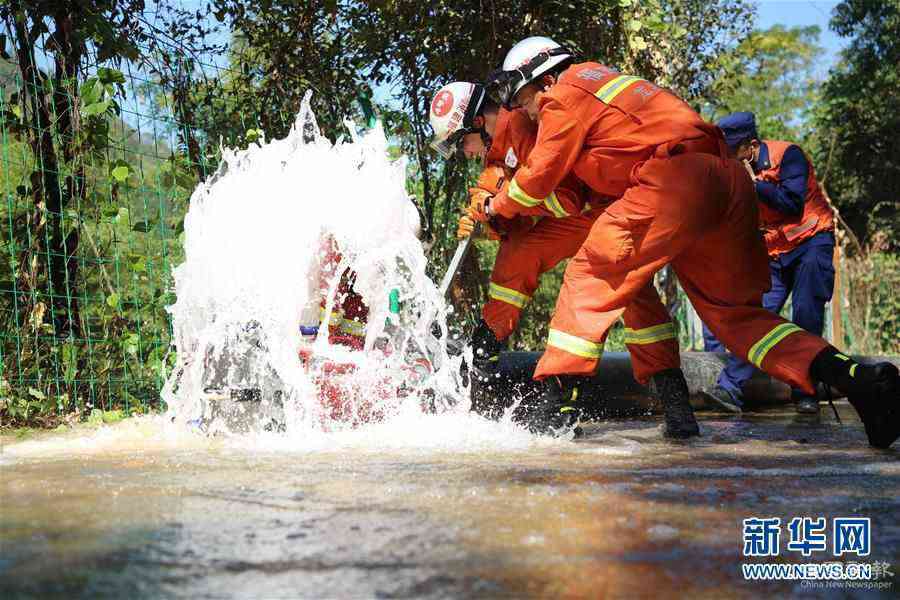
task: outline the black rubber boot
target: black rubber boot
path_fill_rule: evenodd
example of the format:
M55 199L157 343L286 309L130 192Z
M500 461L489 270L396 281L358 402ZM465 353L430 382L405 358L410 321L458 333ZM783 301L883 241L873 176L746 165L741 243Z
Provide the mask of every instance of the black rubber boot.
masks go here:
M500 341L484 320L480 320L476 326L471 339L471 344L473 351L473 366L480 376L488 376L496 373L500 354L506 347L505 341Z
M669 438L682 439L700 435L699 428L689 401L689 391L681 368L663 370L650 377L649 390L652 396L662 403L664 408L665 420L664 436Z
M580 417L581 411L578 405L579 390L583 385L587 378L576 376L553 376L542 381L542 393L536 400L524 401L515 412L513 416L514 421L526 426L533 433L543 435L558 435L574 427Z
M811 364L810 371L814 379L836 388L847 395L848 400L858 413L864 425L870 445L876 448L885 449L891 446L900 436L900 372L895 365L885 362L869 365L858 363L832 347L828 347L817 355Z

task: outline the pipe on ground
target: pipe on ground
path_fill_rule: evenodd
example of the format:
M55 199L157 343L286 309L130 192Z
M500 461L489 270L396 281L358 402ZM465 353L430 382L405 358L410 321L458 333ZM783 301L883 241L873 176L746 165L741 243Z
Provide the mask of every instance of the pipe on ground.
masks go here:
M657 412L658 408L646 389L635 380L632 373L630 355L625 352L608 352L603 355L597 373L580 392L586 398L591 416L598 418ZM489 411L507 407L517 399L530 397L537 393L537 388L531 378L540 355L538 352L503 352L500 357L497 377L485 383L472 382L473 403ZM681 356L682 367L691 393L691 401L695 408L705 408L706 404L698 391L713 388L727 357L726 353L684 352ZM744 388L746 407L751 410L763 406L790 403L790 387L758 370ZM900 366L900 357L874 357L854 356L857 361L867 363L887 360ZM835 392L835 399L841 395Z

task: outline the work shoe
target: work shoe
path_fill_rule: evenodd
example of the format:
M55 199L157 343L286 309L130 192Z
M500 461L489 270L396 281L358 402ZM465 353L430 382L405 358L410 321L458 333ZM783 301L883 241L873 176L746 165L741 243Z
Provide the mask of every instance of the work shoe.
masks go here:
M895 365L884 362L873 365L859 365L854 374L856 382L852 389L846 390L850 404L857 410L864 425L870 445L876 448L887 449L900 437L900 373Z
M689 391L681 368L673 368L656 373L650 378L649 391L654 398L661 402L664 408L665 422L664 436L668 438L683 439L700 435L699 428L689 401Z
M499 340L486 322L482 319L480 320L472 334L471 343L473 351L473 368L480 377L489 377L496 373L499 363L500 353L506 349L506 343Z
M869 365L860 364L830 346L816 356L810 367L810 372L813 378L837 389L847 395L848 400L858 413L864 425L870 445L876 448L887 449L900 437L900 372L895 365L885 362Z
M730 412L738 414L742 414L742 408L732 393L720 386L716 386L711 390L700 390L699 392L702 397L714 404L718 407Z
M797 413L803 415L815 415L819 414L820 409L818 400L816 398L805 396L796 400L795 407Z
M577 405L579 389L588 378L577 376L551 376L541 382L542 390L540 395L536 400L524 401L513 415L513 420L518 423L527 426L532 433L542 435L555 435L571 428L578 422L581 412Z

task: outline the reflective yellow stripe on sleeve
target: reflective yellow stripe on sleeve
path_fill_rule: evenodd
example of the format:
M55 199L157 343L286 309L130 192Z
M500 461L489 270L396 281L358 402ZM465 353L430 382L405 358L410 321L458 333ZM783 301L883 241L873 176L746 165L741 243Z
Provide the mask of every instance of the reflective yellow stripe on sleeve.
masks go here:
M533 197L529 195L520 188L515 178L513 178L509 185L508 196L516 202L522 205L530 208L542 204L542 200Z
M590 341L575 336L555 329L549 329L548 345L552 346L574 355L590 359L598 359L602 356L603 344Z
M750 349L748 353L748 360L757 367L761 368L761 364L769 351L785 338L793 333L803 331L803 329L791 323L782 323L775 327L755 344Z
M554 191L550 195L542 200L532 197L519 187L515 179L512 179L508 192L509 197L521 205L530 208L538 206L542 204L557 218L561 218L569 216L569 215L562 206Z
M661 341L676 338L676 332L674 323L670 322L645 328L637 329L626 328L624 339L625 344L641 345L650 344Z
M602 86L594 95L601 101L607 104L632 84L641 80L641 78L627 75L621 75L614 78Z
M562 206L557 197L554 191L544 200L544 204L556 218L563 218L569 216Z
M501 286L494 283L490 283L489 288L489 297L494 299L523 309L530 300L532 298L516 290Z

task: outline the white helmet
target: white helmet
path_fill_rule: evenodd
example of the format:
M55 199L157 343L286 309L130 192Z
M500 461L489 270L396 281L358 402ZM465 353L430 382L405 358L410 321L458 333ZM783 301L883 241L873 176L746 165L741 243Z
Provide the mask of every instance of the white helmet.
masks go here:
M489 85L492 96L507 109L512 108L511 104L519 90L529 83L537 79L543 74L564 61L571 59L575 56L571 51L548 37L538 36L533 36L520 41L511 48L504 59L501 72L495 75Z
M473 120L479 113L482 107L485 96L485 89L483 85L477 83L463 82L453 82L441 88L431 102L429 117L434 136L431 146L446 159L451 157L455 152L458 143L465 134L482 130L474 126Z

